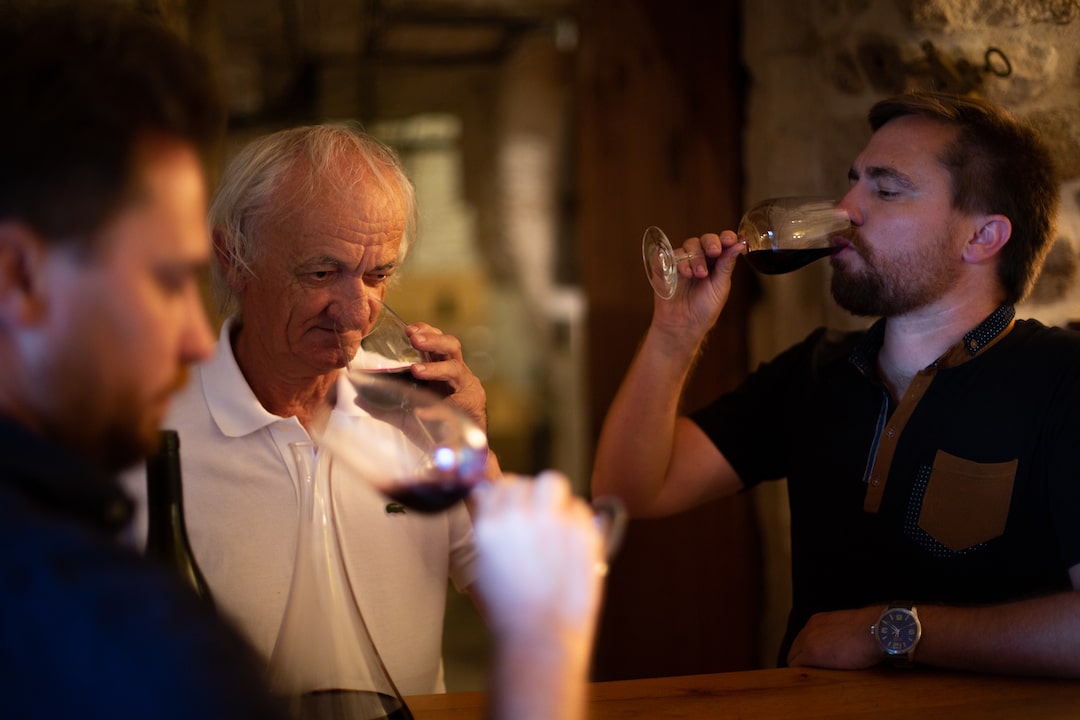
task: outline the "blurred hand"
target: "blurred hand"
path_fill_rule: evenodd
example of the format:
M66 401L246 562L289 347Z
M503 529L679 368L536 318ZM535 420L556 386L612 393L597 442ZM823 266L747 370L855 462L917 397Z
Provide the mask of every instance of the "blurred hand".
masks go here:
M494 656L488 696L488 717L494 720L580 720L584 718L588 672L605 568L602 534L587 503L572 496L565 476L549 470L538 475L535 481L509 475L498 483L484 484L472 493L474 528L479 570L475 587L493 636Z
M484 486L473 493L473 514L479 569L477 589L494 633L572 635L591 645L605 568L603 540L592 511L585 501L572 495L567 479L557 472L547 471L538 475L534 481L508 475L504 481Z

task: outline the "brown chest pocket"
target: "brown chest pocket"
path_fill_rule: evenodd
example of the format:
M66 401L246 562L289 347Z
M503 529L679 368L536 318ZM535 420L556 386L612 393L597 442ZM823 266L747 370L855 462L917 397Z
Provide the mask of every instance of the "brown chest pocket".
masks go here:
M919 527L953 551L959 551L990 540L1002 534L1005 528L1018 464L1017 460L998 463L978 463L937 451L919 515Z

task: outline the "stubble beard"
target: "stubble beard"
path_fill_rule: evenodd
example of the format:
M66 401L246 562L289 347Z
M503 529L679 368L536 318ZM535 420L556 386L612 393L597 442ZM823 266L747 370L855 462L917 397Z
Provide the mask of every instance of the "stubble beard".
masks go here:
M108 472L120 472L158 451L160 433L167 409L173 395L186 384L188 373L186 368L181 368L168 386L151 402L140 399L134 386L128 386L120 396L112 398L113 411L101 419L96 431L79 435L71 444L82 445L81 451L102 469Z
M888 317L908 314L935 302L955 283L956 275L946 254L947 242L943 237L941 242L931 244L928 251L909 254L897 260L888 261L877 256L864 242L852 243L851 249L863 259L864 268L854 269L839 261L833 263L831 290L834 299L840 307L857 316L870 317Z
M160 419L137 414L133 409L121 414L94 420L84 416L81 421L72 413L65 413L45 421L43 427L45 435L68 450L89 461L100 470L112 473L126 469L153 452L157 445L157 424Z

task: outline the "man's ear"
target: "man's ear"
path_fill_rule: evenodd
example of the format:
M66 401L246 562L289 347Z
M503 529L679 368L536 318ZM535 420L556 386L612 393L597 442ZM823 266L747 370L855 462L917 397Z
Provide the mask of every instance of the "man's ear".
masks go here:
M973 263L979 263L987 260L997 255L1011 237L1011 222L1005 215L986 215L977 217L974 227L974 232L965 245L963 257L966 262Z
M247 270L227 249L223 232L215 228L212 232L212 245L215 256L223 271L224 276L231 289L238 294L242 292L246 284Z
M21 221L0 221L0 323L8 327L34 324L42 317L46 306L42 284L42 272L48 249L38 234Z

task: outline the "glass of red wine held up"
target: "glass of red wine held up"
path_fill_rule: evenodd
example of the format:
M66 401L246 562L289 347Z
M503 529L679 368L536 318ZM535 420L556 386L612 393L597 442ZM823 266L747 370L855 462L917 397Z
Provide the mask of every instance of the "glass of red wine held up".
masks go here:
M339 393L349 393L351 397L339 398L337 405L340 411L331 413L316 441L321 448L329 450L335 462L342 463L355 475L367 481L390 499L404 507L423 512L440 512L462 499L484 478L488 452L487 435L469 416L438 393L414 381L407 368L404 373L372 372L357 364L344 371L345 382L339 385Z
M414 377L410 369L414 363L435 361L431 356L413 347L405 331L406 323L383 303L377 323L362 340L356 356L344 370L336 410L329 413L316 440L337 461L404 509L428 513L442 512L464 498L487 477L488 446L486 433L469 415L446 399L450 388L442 382L429 383ZM609 558L620 543L626 513L618 499L602 497L591 501L597 520L604 533Z
M831 199L818 197L785 197L766 200L753 207L742 217L737 232L739 240L748 248L746 259L759 273L778 274L794 271L814 261L831 255L846 245L851 226L848 214ZM659 297L669 299L675 294L678 284L678 264L697 256L675 250L666 236L658 227L652 226L645 231L642 242L642 255L648 279Z
M366 480L387 497L405 509L426 513L442 512L462 499L487 478L488 444L486 434L464 411L447 401L444 396L421 385L402 381L393 375L367 372L355 367L345 371L345 388L354 396L346 399L351 412L332 412L317 440L320 448L328 451L334 462L342 463L352 473ZM620 501L612 497L596 497L591 502L609 559L620 545L627 514Z
M320 449L328 451L332 462L339 463L353 475L369 483L399 507L398 512L413 511L424 513L442 512L462 500L488 477L487 463L489 451L486 433L463 411L440 394L420 385L395 379L394 375L367 372L355 367L344 370L344 381L338 391L349 395L338 400L339 411L331 412L316 440ZM590 502L604 538L607 557L611 557L620 545L627 513L616 497L597 497Z

